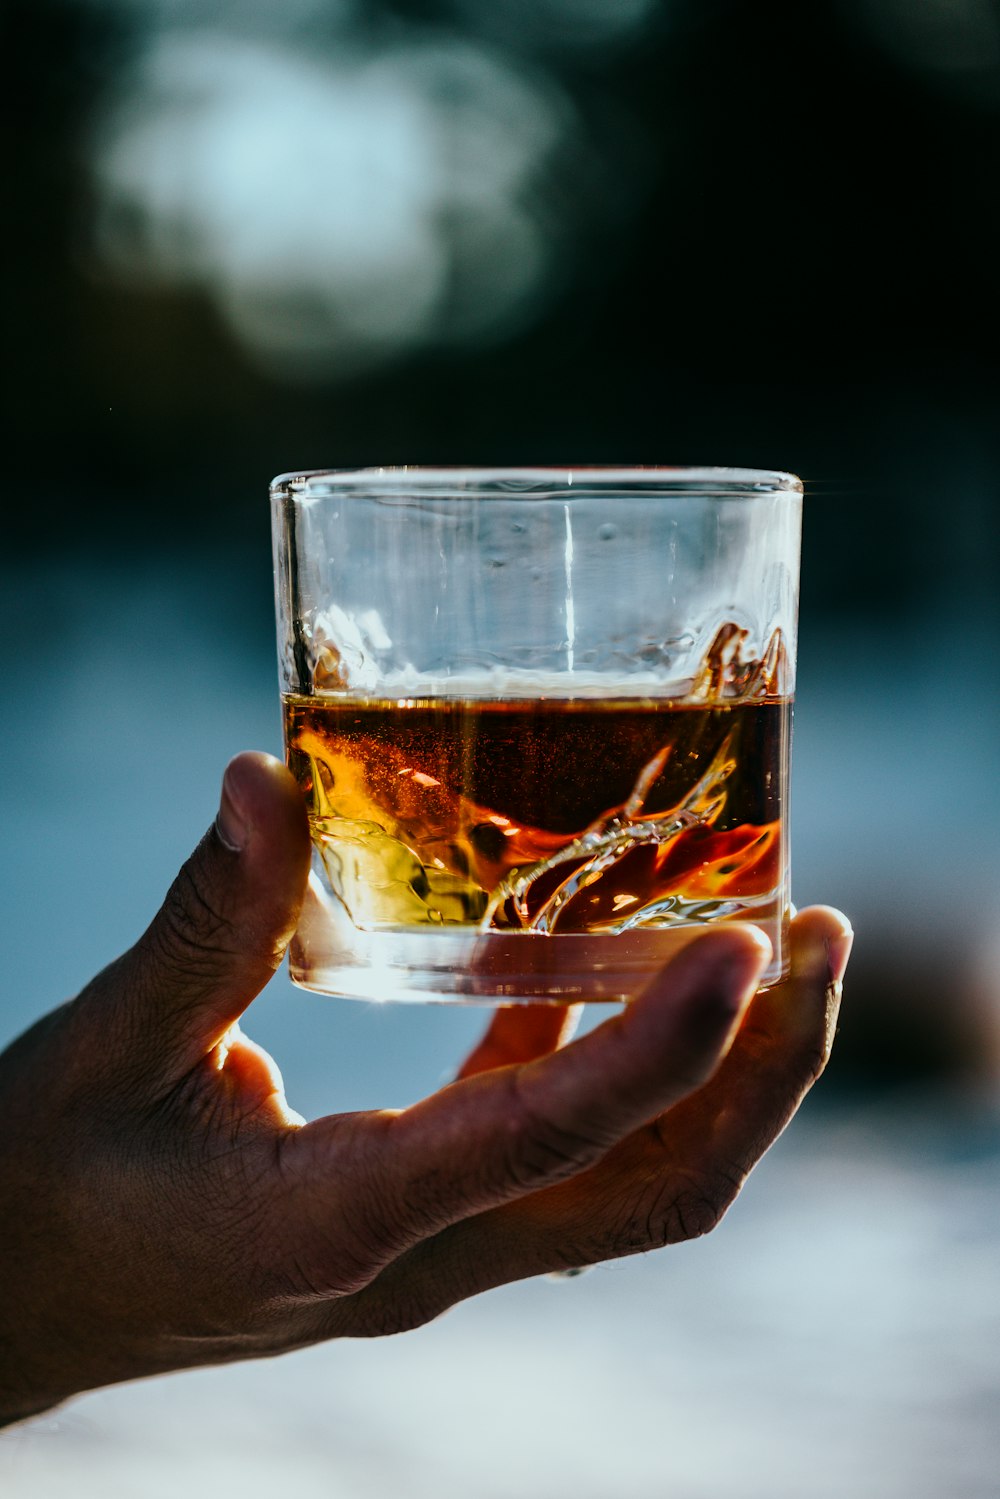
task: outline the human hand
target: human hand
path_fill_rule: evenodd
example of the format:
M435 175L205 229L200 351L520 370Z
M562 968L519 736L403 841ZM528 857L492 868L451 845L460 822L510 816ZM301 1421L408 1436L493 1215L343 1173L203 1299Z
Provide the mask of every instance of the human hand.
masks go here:
M642 996L588 1035L562 1048L567 1012L534 1005L499 1011L457 1082L408 1109L332 1116L306 1124L288 1108L277 1068L239 1029L237 1019L274 971L297 921L309 863L308 829L300 794L282 766L265 756L243 755L227 771L218 822L187 862L145 936L79 995L19 1038L0 1061L0 1423L39 1412L82 1390L155 1372L274 1353L335 1336L369 1336L417 1326L464 1297L516 1278L593 1263L688 1238L712 1228L822 1069L830 1046L851 931L826 907L802 912L793 923L793 970L789 982L754 997L768 945L751 927L715 928L688 945Z

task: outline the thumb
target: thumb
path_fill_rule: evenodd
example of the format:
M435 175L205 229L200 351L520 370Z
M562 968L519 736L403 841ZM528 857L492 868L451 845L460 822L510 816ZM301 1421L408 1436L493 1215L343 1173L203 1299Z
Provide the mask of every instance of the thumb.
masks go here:
M293 778L277 759L260 753L239 754L225 770L218 819L181 869L154 920L135 946L94 981L113 1034L126 1035L131 1053L153 1054L173 1072L184 1071L212 1048L274 974L297 923L309 868L309 833L304 802ZM124 1032L107 1013L108 1009L124 1023Z

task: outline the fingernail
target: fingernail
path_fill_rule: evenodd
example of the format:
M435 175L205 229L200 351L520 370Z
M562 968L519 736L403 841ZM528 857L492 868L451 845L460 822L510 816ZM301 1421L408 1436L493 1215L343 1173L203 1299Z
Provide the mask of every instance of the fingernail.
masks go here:
M839 931L835 929L831 935L825 935L820 931L810 930L801 950L797 966L803 977L817 985L839 984L843 978L853 941L853 931L846 921Z
M827 965L830 983L839 984L843 979L846 970L854 939L854 930L848 927L844 931L833 937L827 938L825 942Z
M216 820L217 833L224 846L233 852L240 852L245 845L247 837L247 825L234 795L231 783L231 767L227 767L223 780L219 808Z

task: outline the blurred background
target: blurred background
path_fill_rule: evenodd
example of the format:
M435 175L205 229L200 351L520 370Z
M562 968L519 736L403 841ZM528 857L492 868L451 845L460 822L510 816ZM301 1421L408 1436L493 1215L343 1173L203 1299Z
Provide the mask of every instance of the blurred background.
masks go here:
M1000 923L997 634L1000 627L1000 0L339 0L7 0L9 473L2 560L4 951L0 1041L72 992L138 933L212 813L222 765L240 747L279 748L266 484L283 469L393 463L716 463L793 469L807 481L795 763L793 868L797 900L841 904L860 932L836 1057L821 1087L712 1239L562 1285L543 1281L493 1294L402 1340L315 1350L265 1365L178 1376L95 1395L0 1442L0 1481L11 1499L225 1493L314 1495L561 1499L662 1491L682 1499L778 1499L858 1493L878 1499L982 1499L996 1494L1000 1384ZM369 1007L302 995L279 974L246 1023L282 1063L291 1102L305 1113L407 1103L440 1083L483 1023L480 1013Z

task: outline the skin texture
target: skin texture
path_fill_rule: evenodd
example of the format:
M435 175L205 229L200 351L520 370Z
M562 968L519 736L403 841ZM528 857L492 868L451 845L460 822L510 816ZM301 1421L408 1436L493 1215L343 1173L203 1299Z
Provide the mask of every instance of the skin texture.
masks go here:
M330 1337L383 1335L419 1325L465 1297L518 1278L579 1267L697 1236L716 1225L753 1166L790 1119L828 1057L852 934L843 917L823 906L799 913L794 923L790 981L758 996L756 986L770 951L753 927L717 928L691 942L623 1012L571 1045L572 1013L554 1006L501 1009L454 1083L408 1109L329 1116L307 1124L288 1107L275 1063L240 1031L238 1018L274 972L297 921L310 858L302 798L284 767L270 757L245 753L227 768L218 820L183 868L147 933L73 1000L39 1022L0 1057L0 1423L22 1419L89 1388L167 1370L273 1354Z

